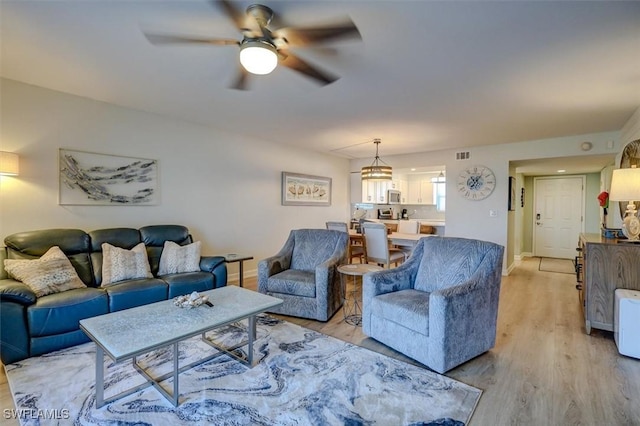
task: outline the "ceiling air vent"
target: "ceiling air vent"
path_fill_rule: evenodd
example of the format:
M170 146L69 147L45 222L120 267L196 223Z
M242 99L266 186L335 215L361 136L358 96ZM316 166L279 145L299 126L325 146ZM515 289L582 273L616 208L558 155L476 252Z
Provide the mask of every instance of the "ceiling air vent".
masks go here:
M457 152L456 155L456 160L465 160L470 158L470 154L467 150L467 152Z

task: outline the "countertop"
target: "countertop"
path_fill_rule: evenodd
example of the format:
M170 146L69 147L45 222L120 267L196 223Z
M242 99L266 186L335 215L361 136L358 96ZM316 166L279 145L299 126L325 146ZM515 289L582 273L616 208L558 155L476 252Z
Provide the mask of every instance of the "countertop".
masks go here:
M445 220L425 219L408 219L413 220L425 225L433 226L438 227L445 227ZM383 223L397 224L399 222L404 220L402 219L366 219L368 220L375 221Z

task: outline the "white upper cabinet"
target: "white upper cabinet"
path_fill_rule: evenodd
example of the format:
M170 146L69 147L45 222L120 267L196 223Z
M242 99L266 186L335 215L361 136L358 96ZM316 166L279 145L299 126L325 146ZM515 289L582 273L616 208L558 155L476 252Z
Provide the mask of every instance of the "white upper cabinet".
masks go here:
M433 205L434 203L432 175L415 175L413 176L409 176L408 185L408 191L407 204L424 204Z

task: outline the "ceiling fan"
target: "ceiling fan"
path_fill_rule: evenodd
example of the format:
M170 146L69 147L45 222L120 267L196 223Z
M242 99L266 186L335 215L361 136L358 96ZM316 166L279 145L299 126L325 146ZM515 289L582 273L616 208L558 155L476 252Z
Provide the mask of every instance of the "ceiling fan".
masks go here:
M246 90L249 74L263 75L272 72L279 64L307 77L322 85L330 84L339 78L335 75L323 70L299 57L289 50L290 47L309 47L341 39L361 39L360 33L354 23L349 19L328 26L310 27L284 27L272 30L269 26L275 14L269 7L259 4L249 5L244 13L228 0L209 0L218 6L231 20L243 36L242 40L230 39L194 37L171 34L145 34L146 38L154 45L182 43L207 44L219 46L239 46L240 50L239 56L241 65L238 76L231 87L240 90Z

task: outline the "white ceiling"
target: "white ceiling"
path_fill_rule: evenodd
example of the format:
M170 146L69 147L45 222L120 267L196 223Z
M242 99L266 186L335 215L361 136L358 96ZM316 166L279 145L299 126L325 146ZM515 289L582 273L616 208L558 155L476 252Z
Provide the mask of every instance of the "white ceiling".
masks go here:
M282 67L268 76L251 78L251 91L229 90L238 66L236 46L153 46L144 38L142 30L239 39L241 35L215 5L205 0L159 1L8 1L0 1L1 75L7 78L128 107L174 117L232 132L352 158L365 158L374 155L373 138L381 138L380 156L619 130L640 104L640 2L469 1L265 1L286 24L301 26L320 24L349 15L359 29L363 40L335 43L337 56L318 49L297 49L296 54L343 77L324 88ZM237 5L243 9L253 1L242 1Z

